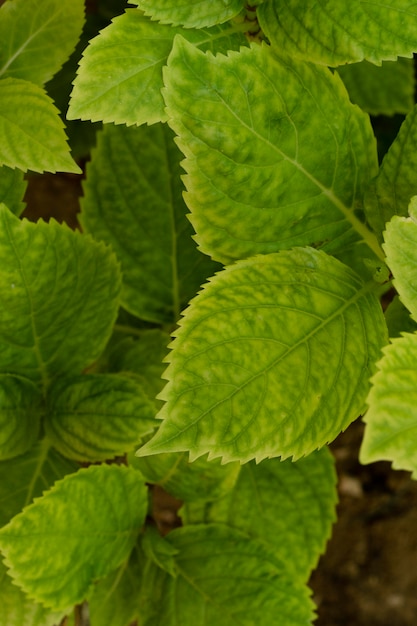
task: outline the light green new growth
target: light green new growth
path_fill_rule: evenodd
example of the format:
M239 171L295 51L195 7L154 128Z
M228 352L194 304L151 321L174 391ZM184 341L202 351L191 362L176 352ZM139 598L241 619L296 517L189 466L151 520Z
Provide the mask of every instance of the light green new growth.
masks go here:
M58 71L73 51L79 39L84 23L84 0L6 0L0 10L0 78L9 77L24 79L42 86Z
M154 437L137 452L141 456L166 452L189 451L191 461L209 452L209 460L221 456L224 461L259 461L268 457L299 457L310 453L333 439L361 413L368 388L368 379L381 347L386 341L386 326L379 303L370 285L364 285L355 273L335 259L311 248L300 249L256 257L230 266L210 280L184 313L169 356L170 364L164 376L169 381L161 396L166 402L157 417L164 420Z
M245 3L244 0L193 0L192 2L181 0L133 0L130 4L136 4L148 16L154 20L158 20L163 24L182 25L188 28L201 28L223 23L237 15L243 8Z
M53 378L66 374L79 374L100 355L111 333L119 304L120 276L117 261L109 249L87 237L53 221L48 224L41 221L35 224L25 220L19 221L3 204L0 208L0 265L2 269L0 280L0 298L2 305L0 312L0 350L2 354L0 373L9 373L19 375L41 383L45 390Z
M47 492L0 530L0 549L6 557L5 561L15 582L30 597L55 611L68 610L85 599L96 580L107 575L127 560L136 540L137 535L144 521L147 509L147 491L139 473L131 468L114 465L93 465L59 481ZM37 541L32 541L35 530Z
M374 236L355 214L369 180L377 174L377 158L375 142L368 116L352 105L340 79L327 69L303 63L290 63L274 55L267 46L254 46L225 56L202 53L181 37L177 37L164 74L166 88L163 92L170 125L178 136L178 144L186 157L183 166L187 173L184 180L187 191L185 197L201 250L223 263L261 253L268 253L299 245L311 245L322 248L330 253L341 252L363 238L377 256L383 255Z
M365 60L378 64L383 60L395 60L397 56L410 57L417 48L417 16L414 0L350 0L346 2L339 0L327 0L320 2L313 0L266 0L258 7L258 17L261 27L273 46L290 57L325 65L334 66Z

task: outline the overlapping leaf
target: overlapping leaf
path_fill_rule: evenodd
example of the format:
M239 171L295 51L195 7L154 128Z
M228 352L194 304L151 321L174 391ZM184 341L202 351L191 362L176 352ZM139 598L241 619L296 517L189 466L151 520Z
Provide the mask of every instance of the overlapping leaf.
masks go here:
M222 525L209 524L184 527L171 532L166 539L178 552L175 558L177 577L166 576L163 597L151 626L196 626L213 626L232 626L230 624L268 626L276 622L290 626L309 625L314 617L308 589L294 581L287 574L282 563L260 543L250 538L245 534Z
M394 276L394 285L398 292L401 300L411 313L414 320L417 321L417 196L413 196L409 206L409 217L394 217L388 224L384 236L385 241L384 247L387 257L387 263Z
M368 463L381 460L393 461L393 468L411 471L417 478L417 462L416 458L417 438L417 334L407 334L401 337L393 339L391 344L384 349L384 355L378 365L379 370L372 380L373 385L368 397L369 409L365 417L366 427L360 455L362 463Z
M0 209L0 263L2 270L0 281L0 296L2 307L0 313L0 350L2 354L0 372L18 374L42 383L47 386L52 378L67 373L79 373L100 355L109 337L117 313L120 284L119 268L113 254L104 246L55 222L33 224L26 220L20 221L3 205Z
M333 458L326 447L294 463L288 460L283 462L277 459L266 460L257 465L253 462L243 465L234 487L220 499L202 506L193 502L186 504L180 512L185 523L223 523L240 530L252 537L260 540L269 547L286 566L287 573L292 573L296 579L307 581L321 554L330 535L331 527L336 518L335 507L337 501L336 478Z
M257 257L236 263L215 276L193 301L185 312L172 347L169 366L164 376L169 381L161 396L166 402L158 417L164 420L156 434L138 453L142 456L166 452L190 451L191 460L209 452L209 458L222 457L225 461L260 459L268 457L299 457L309 453L332 439L361 413L368 389L368 379L381 346L386 340L386 326L378 300L353 271L325 253L306 248Z
M246 40L237 27L214 27L210 30L196 31L161 25L146 18L137 9L128 9L124 14L115 18L111 24L92 40L84 52L74 84L68 115L69 120L77 118L131 125L150 124L166 120L162 95L162 68L165 64L172 47L173 39L177 33L181 33L191 41L203 48L212 47L217 50L236 48Z
M351 0L347 3L336 0L327 0L320 2L313 0L266 0L258 7L258 18L263 31L278 50L284 50L289 56L320 64L334 66L366 59L374 63L378 63L383 60L395 60L397 56L411 57L413 52L417 49L417 17L414 0L375 0L371 2L364 0Z
M45 423L45 431L48 438L59 452L68 458L79 461L92 462L109 459L127 452L140 442L144 436L155 428L155 408L136 381L126 377L108 374L61 378L53 385L48 398L48 412Z
M180 154L173 141L173 134L167 126L157 125L152 127L130 128L109 126L101 133L96 151L89 166L82 208L81 223L93 236L111 245L121 263L123 275L122 304L128 311L145 320L159 323L175 322L181 310L198 289L201 283L219 267L198 252L192 238L192 229L185 216L186 208L182 198L183 187L180 178Z
M365 61L354 64L341 66L338 71L348 90L351 100L372 115L392 115L396 113L406 114L413 108L415 83L414 74L414 65L412 59L399 58L396 62L385 61L380 67Z
M85 599L94 581L107 575L128 559L146 514L147 506L147 492L139 473L131 468L113 465L99 465L80 470L58 482L47 492L0 530L0 546L15 583L33 599L56 611L67 610ZM36 542L32 539L36 532Z
M0 561L0 604L1 608L0 615L0 626L55 626L60 623L65 615L62 611L59 613L52 612L37 604L28 599L22 591L14 584L8 575L6 567Z
M158 484L166 491L178 499L188 502L210 501L222 496L231 490L239 475L240 467L238 463L222 465L217 461L209 461L205 458L199 458L190 464L187 453L170 453L141 458L136 458L132 460L133 465L139 469L147 482Z
M417 104L408 115L403 123L397 136L384 158L377 179L370 185L365 198L365 209L369 222L381 238L387 222L395 215L407 216L407 211L410 198L417 194L417 153L415 149L417 138Z
M76 464L65 459L44 440L32 448L25 454L6 461L0 461L0 528L8 522L26 506L32 502L33 498L38 497L56 481L73 472L78 468Z
M166 86L164 93L170 124L178 136L178 144L186 157L183 165L188 174L185 178L187 204L191 211L190 219L197 233L197 241L204 252L223 262L300 245L313 245L332 252L343 250L363 236L375 247L372 237L354 212L366 185L377 172L376 147L368 117L350 102L341 80L327 69L304 63L291 63L275 57L267 46L255 46L227 56L204 54L178 36L163 75Z
M133 0L132 4L138 5L141 10L153 20L157 20L164 24L182 25L188 28L201 28L207 26L211 26L222 23L236 16L242 9L245 3L244 0L159 0Z
M27 183L24 178L24 173L20 170L10 168L6 166L2 166L0 169L0 202L5 204L14 214L19 215L23 211L24 207L23 197L26 189Z
M0 166L4 165L25 171L29 169L39 172L46 171L52 172L61 171L80 173L82 172L70 156L63 124L58 115L58 111L43 89L27 81L14 78L7 78L0 81L0 133L2 140L0 147Z
M0 77L7 76L28 80L41 86L45 83L57 72L73 51L80 36L84 21L84 4L83 0L20 0L6 0L0 10Z
M7 375L0 375L0 460L8 459L26 453L38 438L41 410L40 406L41 396L38 387L29 380Z

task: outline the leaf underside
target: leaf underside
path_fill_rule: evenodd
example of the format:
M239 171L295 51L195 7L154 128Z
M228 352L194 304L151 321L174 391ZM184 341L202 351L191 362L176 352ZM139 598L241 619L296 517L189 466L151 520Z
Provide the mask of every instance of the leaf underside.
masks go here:
M164 420L156 434L137 454L141 456L166 452L189 451L191 460L209 452L209 459L220 457L225 461L248 461L280 456L298 458L329 442L362 412L368 388L368 380L382 344L386 341L386 325L379 302L353 271L323 252L305 248L257 257L239 262L216 275L192 302L181 321L169 356L170 364L164 376L169 381L160 397L166 401L158 417Z
M203 252L224 263L259 253L269 253L299 245L314 245L332 254L348 248L361 238L357 231L363 229L354 212L370 179L377 175L377 157L375 141L368 116L352 105L340 78L327 69L304 63L288 63L274 55L267 46L253 46L225 56L201 52L182 38L177 37L164 74L165 89L163 93L167 107L168 121L178 137L178 145L185 155L183 166L187 173L184 180L187 191L185 200L191 212L190 219L197 234L196 240Z

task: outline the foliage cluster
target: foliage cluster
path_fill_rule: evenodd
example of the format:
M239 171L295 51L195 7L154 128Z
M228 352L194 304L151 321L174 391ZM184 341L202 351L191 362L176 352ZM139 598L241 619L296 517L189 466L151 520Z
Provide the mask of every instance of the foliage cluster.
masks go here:
M326 445L362 414L367 424L360 457L365 464L381 459L417 474L417 430L417 131L412 54L417 50L417 17L413 1L267 0L132 0L130 8L116 0L101 0L95 13L85 15L83 0L5 0L0 9L0 468L0 626L76 624L75 606L87 601L91 626L157 626L306 625L315 621L308 581L330 534L337 499L334 461ZM21 220L27 171L81 173L79 164L89 154L80 219L82 234L55 222ZM152 517L154 484L181 500L181 527L162 537ZM380 164L370 114L405 115L398 134ZM72 157L61 117L66 117ZM380 300L388 294L389 304L384 311Z

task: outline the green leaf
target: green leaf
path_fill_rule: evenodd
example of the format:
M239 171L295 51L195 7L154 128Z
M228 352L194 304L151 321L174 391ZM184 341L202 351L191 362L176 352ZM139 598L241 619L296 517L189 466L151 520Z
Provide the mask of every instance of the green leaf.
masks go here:
M140 385L135 380L111 374L93 374L76 377L58 379L50 390L48 398L48 412L45 423L45 433L56 449L67 458L85 462L92 462L106 460L126 453L137 445L145 435L153 431L155 427L155 408L146 396Z
M147 557L157 565L161 569L165 571L174 577L177 575L174 557L177 553L176 549L160 535L158 531L155 527L150 526L145 529L142 541L142 546Z
M417 193L417 153L415 149L417 138L417 104L406 118L402 125L398 134L384 158L377 178L369 187L365 197L365 209L368 221L381 239L387 222L395 215L407 216L410 198Z
M25 205L23 198L26 190L27 182L24 178L24 173L20 170L10 168L6 166L0 167L0 202L5 204L15 215L20 215L24 209Z
M70 156L63 124L59 117L58 112L52 101L46 94L43 89L27 81L13 78L0 79L0 133L2 140L0 147L0 166L4 165L25 171L29 169L39 172L47 171L51 172L62 171L77 173L81 173L80 169Z
M193 230L185 216L186 208L182 198L183 187L180 178L180 153L173 141L173 134L167 126L158 125L151 127L132 128L108 126L99 137L97 148L88 167L82 206L81 223L94 237L111 245L121 263L123 278L121 302L125 309L144 320L160 323L174 323L178 318L181 310L195 294L201 283L219 267L198 252L192 238ZM126 238L126 231L131 234Z
M168 351L167 346L170 340L169 335L165 332L158 329L147 330L141 331L139 340L136 340L131 337L126 338L117 344L114 349L110 352L108 364L110 371L119 372L134 377L140 384L150 400L154 403L157 403L156 397L160 392L164 386L164 382L161 377L165 368L164 361ZM122 329L128 332L130 328L116 325L115 330Z
M169 366L164 376L169 381L160 397L167 402L157 417L164 420L155 436L138 451L139 456L168 452L189 451L191 460L209 452L209 458L222 457L224 461L262 459L269 457L301 457L331 441L361 413L368 390L368 379L386 336L386 326L378 299L372 292L372 283L365 285L351 269L320 251L300 248L238 262L216 275L194 300L185 312L172 347Z
M218 27L204 31L186 31L152 22L136 9L128 9L123 15L116 17L108 27L102 30L98 36L92 40L84 52L74 84L67 118L130 124L151 124L166 120L161 90L163 86L162 71L172 47L173 40L176 33L181 33L188 39L204 48L212 46L216 49L237 47L245 42L244 36L231 26L222 28Z
M383 246L387 256L386 261L394 276L393 283L399 295L401 300L411 313L412 318L417 322L417 248L417 196L414 196L411 200L409 207L409 218L395 216L388 224L384 236L385 242Z
M207 26L211 26L222 23L236 16L243 8L245 4L244 0L193 0L189 1L179 0L133 0L130 4L136 4L148 16L165 24L182 25L188 28L201 28Z
M271 44L291 57L326 65L335 66L365 60L378 64L383 60L395 60L397 56L410 57L417 47L417 17L414 0L375 0L371 2L364 0L351 0L347 3L336 0L327 0L320 2L313 0L266 0L258 7L258 21Z
M179 500L196 502L214 500L229 492L233 487L239 474L240 468L239 463L232 463L222 466L218 460L209 461L205 458L198 458L191 464L188 460L188 455L184 453L170 453L141 458L133 457L132 462L133 466L138 468L147 482L157 484Z
M0 281L0 298L2 305L0 313L0 351L2 355L0 372L16 374L40 382L47 387L52 379L63 374L78 374L100 355L110 335L117 312L120 283L119 269L113 254L101 244L95 242L90 238L53 221L47 224L41 221L35 224L25 220L19 221L3 204L0 208L0 263L2 270Z
M366 111L372 115L385 115L389 116L398 113L406 114L413 108L415 83L414 74L414 65L412 59L399 58L396 62L385 61L380 67L365 61L360 63L342 66L338 68L338 72L347 88L352 101Z
M214 522L222 523L242 531L254 538L262 541L286 566L287 573L302 581L307 581L321 554L330 535L332 525L336 518L335 507L337 502L336 475L334 468L334 460L327 448L323 449L295 462L273 459L264 461L257 465L253 462L243 465L233 488L222 498L202 506L190 501L181 510L181 516L185 524L206 523Z
M39 605L30 601L18 587L14 585L7 573L6 567L0 561L0 604L1 608L0 615L0 626L55 626L60 623L65 615L65 612L53 613Z
M167 535L166 540L179 552L175 557L177 574L176 578L166 577L163 599L159 606L159 612L152 622L152 626L194 626L198 624L202 626L229 626L237 624L244 626L269 626L275 622L289 626L306 626L314 617L308 589L292 580L282 565L263 545L237 530L221 525L211 525L191 526L177 529Z
M407 332L411 333L417 331L417 322L412 319L408 310L402 303L397 294L385 309L385 317L390 338L401 336L402 332Z
M362 236L375 245L369 232L354 213L370 178L377 174L377 158L375 142L368 116L351 104L341 80L327 69L307 64L288 63L275 57L267 46L254 46L228 56L204 54L178 36L164 74L166 87L164 94L170 124L178 136L178 144L186 157L183 166L188 175L184 179L187 190L185 200L191 211L190 219L197 233L196 239L202 251L223 262L300 245L314 245L332 253L350 246Z
M42 442L33 447L25 454L7 461L0 461L0 528L8 522L35 498L39 496L57 480L77 470L78 466L62 457L51 447L47 441L43 440Z
M360 457L362 463L369 463L382 460L392 461L395 469L412 471L416 478L417 472L416 450L417 444L417 371L415 366L417 358L417 335L408 333L399 338L394 338L391 344L384 348L384 356L378 364L379 370L372 380L372 387L367 400L369 409L364 419L366 423L365 433L361 448Z
M15 582L29 597L55 611L68 610L85 599L95 580L105 576L122 564L129 556L147 511L147 491L138 472L125 466L99 465L80 470L58 482L47 492L0 530L0 547L6 558L5 562Z
M37 386L27 379L7 375L0 375L0 460L11 458L26 453L36 441L39 433L41 395Z
M7 0L0 9L0 40L2 44L0 51L0 77L8 76L28 80L41 86L49 80L57 72L73 51L80 36L84 22L84 0L24 0Z

